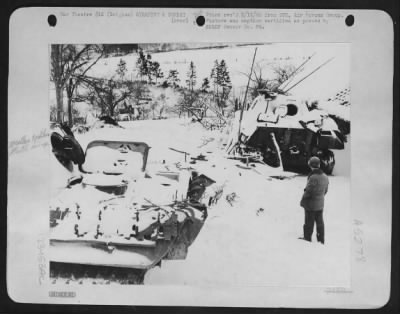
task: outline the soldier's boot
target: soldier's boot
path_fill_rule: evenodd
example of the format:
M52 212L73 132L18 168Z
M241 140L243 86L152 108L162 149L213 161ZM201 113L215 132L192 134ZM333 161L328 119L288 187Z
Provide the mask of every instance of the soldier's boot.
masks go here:
M317 225L317 241L323 244L325 243L324 234L324 226L323 224L321 225Z
M310 231L310 227L306 225L303 225L303 228L304 240L311 242L312 232L312 228Z

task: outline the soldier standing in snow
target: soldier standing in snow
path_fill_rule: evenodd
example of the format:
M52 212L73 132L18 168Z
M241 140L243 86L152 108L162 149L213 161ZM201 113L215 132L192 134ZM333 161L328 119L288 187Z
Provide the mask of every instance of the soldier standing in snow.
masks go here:
M317 235L317 240L323 244L324 244L324 224L323 217L324 199L328 189L329 182L328 177L320 168L320 161L318 157L311 157L308 164L311 169L311 171L308 177L306 188L304 189L304 193L300 203L300 206L304 208L305 212L305 222L303 228L304 235L303 239L311 242L311 239L314 227L314 222L316 223Z

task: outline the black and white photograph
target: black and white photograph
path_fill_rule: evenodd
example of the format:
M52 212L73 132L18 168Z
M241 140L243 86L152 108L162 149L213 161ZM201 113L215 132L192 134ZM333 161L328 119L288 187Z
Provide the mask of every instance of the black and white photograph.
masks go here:
M374 308L384 305L390 293L391 211L392 54L388 19L380 12L320 10L300 10L109 8L25 8L17 10L10 20L10 66L8 116L7 251L7 292L14 302L63 304L245 307Z
M324 285L347 285L350 278L349 214L350 206L350 132L351 88L349 84L349 44L291 44L161 43L157 44L57 44L50 47L50 72L49 88L52 160L51 177L54 196L50 205L50 278L53 283L90 284Z

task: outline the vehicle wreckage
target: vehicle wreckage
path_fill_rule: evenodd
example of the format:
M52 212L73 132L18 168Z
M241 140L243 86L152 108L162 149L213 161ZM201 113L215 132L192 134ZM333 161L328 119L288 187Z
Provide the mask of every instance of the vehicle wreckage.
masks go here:
M284 170L299 172L309 172L307 162L311 156L318 156L321 161L321 167L325 173L332 174L335 164L335 158L332 149L340 150L344 149L345 136L340 131L335 121L324 111L313 107L304 101L288 93L289 90L320 68L321 66L286 90L280 88L285 82L271 89L258 89L259 94L246 110L236 111L226 149L231 158L261 162L273 167L280 167ZM304 63L292 74L294 75L305 63Z
M190 167L165 167L152 171L147 171L147 162L150 146L144 142L136 141L94 139L88 143L85 152L68 127L61 126L51 134L51 143L53 152L58 161L72 173L67 185L50 205L50 261L56 269L60 265L96 265L146 270L161 264L162 259L185 259L188 249L199 233L207 217L208 207L216 203L221 194L209 193L210 188L215 182L204 174L199 174Z

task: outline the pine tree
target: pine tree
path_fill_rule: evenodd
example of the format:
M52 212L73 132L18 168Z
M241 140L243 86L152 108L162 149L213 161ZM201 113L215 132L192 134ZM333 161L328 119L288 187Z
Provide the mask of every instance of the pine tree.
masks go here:
M193 62L194 61L191 61L189 67L189 69L187 73L187 77L188 77L186 81L188 88L191 91L193 91L195 85L197 80L196 68Z
M157 74L160 70L160 64L158 62L154 61L149 63L149 68L148 81L151 83L153 79L154 76L155 80L155 83L157 83L157 78L158 80Z
M163 78L164 76L164 74L161 69L160 66L159 62L155 61L151 63L151 70L152 74L155 78L155 82L157 85L157 80Z
M178 77L179 72L175 69L171 70L170 69L169 74L167 80L169 85L175 88L176 88L180 85L177 84L181 81L180 80Z
M225 105L227 100L232 86L229 74L225 60L220 60L222 61L215 60L210 76L213 82L214 88L214 99L219 107L221 108L223 115Z
M153 82L152 81L152 70L151 72L153 62L151 60L152 58L150 54L145 55L143 51L144 50L140 48L138 51L139 56L138 57L136 64L141 79L142 81L143 77L147 77L149 83Z
M220 69L220 79L221 83L220 85L227 87L231 87L231 82L228 70L226 64L224 60L221 60L219 67Z
M215 60L214 63L214 65L211 71L210 77L213 84L213 98L218 97L218 69L219 65L218 60Z
M207 77L203 79L203 82L201 87L201 91L204 92L208 92L208 90L210 87L210 83L208 78Z
M218 86L223 86L224 80L224 73L223 73L225 68L226 68L224 59L217 65L216 74L216 82Z
M218 84L217 83L217 78L218 80L217 76L219 64L217 59L216 61L215 59L214 64L214 65L211 71L210 77L214 85Z
M138 73L142 80L142 77L147 75L148 70L147 67L147 63L146 58L141 48L139 48L138 53L138 58L136 64L136 65L138 69Z
M152 60L152 56L148 53L146 57L147 69L148 84L152 84L153 72L153 67L154 62Z

